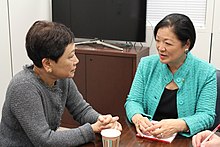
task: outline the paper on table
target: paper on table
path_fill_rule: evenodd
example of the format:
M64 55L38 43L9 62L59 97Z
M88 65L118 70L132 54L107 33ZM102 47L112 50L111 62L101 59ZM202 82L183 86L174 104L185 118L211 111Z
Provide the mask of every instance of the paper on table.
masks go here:
M152 135L144 135L143 138L146 138L150 140L163 142L167 143L171 143L174 139L176 137L177 133L173 134L171 137L165 138L158 138ZM158 121L151 120L153 121L150 121L154 124L158 123ZM136 136L141 137L139 134L136 134Z
M171 143L174 139L176 137L177 133L173 134L171 137L167 138L159 138L155 137L152 135L145 135L141 138L146 138L150 140L163 142L166 143ZM136 136L141 137L139 134L136 134Z

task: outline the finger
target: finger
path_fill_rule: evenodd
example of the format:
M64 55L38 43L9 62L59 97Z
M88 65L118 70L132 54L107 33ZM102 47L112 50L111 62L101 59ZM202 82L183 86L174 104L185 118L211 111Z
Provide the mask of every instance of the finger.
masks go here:
M146 124L148 123L142 122L140 124L144 130L148 128L150 125Z
M101 115L103 116L99 117L99 121L105 124L109 123L112 119L112 117L109 113L108 115Z
M149 131L152 135L158 138L162 138L167 137L168 134L165 134L164 130L160 128L156 128L156 129ZM170 134L170 136L171 136L171 135Z
M136 128L137 133L142 137L145 135L141 132L140 128Z
M108 124L106 125L102 125L101 127L102 129L106 129L113 128L112 125Z
M142 127L142 131L146 130L148 127L152 126L152 123L148 120L150 119L145 118L144 119L140 119L137 123L141 125Z
M163 133L161 133L155 136L158 138L164 138L164 137Z
M113 116L111 122L115 122L119 120L119 117L118 116L114 116L114 118Z
M105 124L114 123L118 121L119 119L119 117L117 116L113 117L109 117L107 118L102 122Z
M138 134L142 137L145 135L151 135L151 133L149 132L144 132L144 127L140 124L138 125L137 125L136 129Z
M200 147L201 141L201 137L199 135L195 135L194 137L193 135L192 142L193 146L196 147Z
M201 132L196 135L195 138L195 142L196 146L198 146L199 147L204 140L210 133L209 131L204 131L206 132Z
M120 131L122 131L122 128L121 124L117 122L114 129L116 129Z
M108 123L106 124L102 123L102 128L104 129L111 128L115 128L117 126L117 122L112 122L114 123Z
M146 121L146 124L150 127L154 125L151 121L147 120L149 121Z
M161 125L157 124L150 126L147 128L146 127L146 131L151 132L157 130L161 128ZM157 132L160 133L162 132Z
M215 139L217 140L212 140L208 141L203 145L206 147L219 147L220 146L219 143L219 139Z
M104 119L107 120L108 120L112 119L112 115L110 114L106 114L108 115L104 115Z
M119 122L118 124L117 122L118 130L122 131L122 126Z
M192 138L192 143L193 147L196 147L196 136L195 134Z
M105 116L101 115L98 117L98 121L103 122L105 118L103 117Z

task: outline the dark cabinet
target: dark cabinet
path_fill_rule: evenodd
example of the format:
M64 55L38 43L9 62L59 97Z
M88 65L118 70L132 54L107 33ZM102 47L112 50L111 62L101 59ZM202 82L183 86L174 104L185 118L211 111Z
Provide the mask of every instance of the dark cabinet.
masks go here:
M149 49L144 47L130 48L125 49L121 51L116 50L104 47L100 45L94 45L90 46L86 45L78 45L77 47L76 54L80 61L78 65L77 64L77 69L75 74L74 79L79 90L87 101L96 110L102 114L109 114L121 116L125 116L125 112L124 105L127 96L129 92L132 81L140 58L149 54ZM70 116L66 110L63 115L62 122L62 126L72 127L73 120Z

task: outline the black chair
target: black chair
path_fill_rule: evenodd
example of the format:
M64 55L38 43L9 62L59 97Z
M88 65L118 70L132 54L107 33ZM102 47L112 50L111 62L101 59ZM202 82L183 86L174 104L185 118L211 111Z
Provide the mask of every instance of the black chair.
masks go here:
M218 70L216 71L217 79L217 94L216 109L216 115L214 125L209 129L212 130L219 124L220 124L220 70Z

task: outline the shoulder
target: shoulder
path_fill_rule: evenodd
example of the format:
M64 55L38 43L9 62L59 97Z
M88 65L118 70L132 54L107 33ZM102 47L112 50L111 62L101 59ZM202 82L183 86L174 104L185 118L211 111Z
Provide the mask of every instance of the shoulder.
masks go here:
M156 54L148 56L146 56L141 58L141 62L145 62L143 63L148 62L152 62L152 63L160 61L159 60L159 56Z
M205 74L208 73L214 73L216 72L216 68L211 64L206 61L191 54L190 57L192 61L192 65L197 71L197 72Z
M138 66L136 74L138 78L139 76L143 77L144 79L148 79L148 77L152 76L156 77L160 72L163 65L160 61L159 57L156 53L156 55L152 55L141 58L140 62Z
M149 69L151 66L153 67L157 65L159 63L160 63L159 57L156 53L155 55L152 55L144 57L141 58L139 65L142 66L146 67L146 65Z
M9 84L9 88L11 86L21 88L22 85L22 87L26 85L27 85L27 89L28 87L31 88L28 86L32 86L34 82L35 83L36 83L35 80L33 73L32 73L29 71L25 69L21 71L14 75L11 80Z
M190 76L189 76L191 79L196 78L200 81L202 82L202 81L204 82L210 79L215 80L216 78L216 68L211 64L206 61L195 56L190 53L187 58L188 58L185 65L184 66L183 70L185 71L189 71Z
M63 90L65 89L70 90L75 90L73 91L77 90L77 87L73 79L71 78L64 78L66 79L62 79L58 80L58 84L57 82L59 88Z

